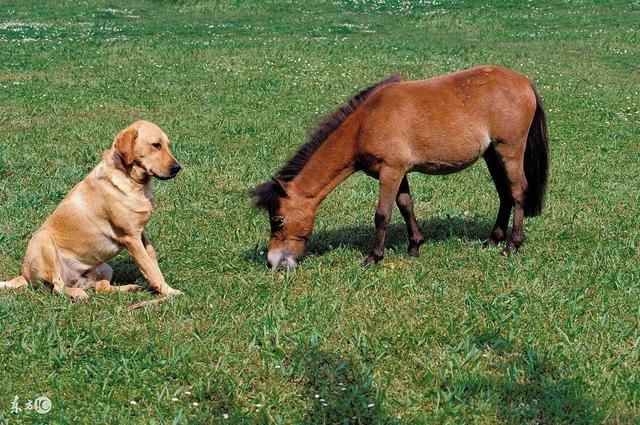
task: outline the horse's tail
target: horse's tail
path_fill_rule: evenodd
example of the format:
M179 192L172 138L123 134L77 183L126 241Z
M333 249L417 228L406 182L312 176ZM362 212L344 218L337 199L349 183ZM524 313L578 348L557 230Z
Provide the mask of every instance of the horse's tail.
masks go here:
M526 216L536 216L541 213L547 184L549 155L548 150L548 133L544 108L538 93L532 85L536 100L536 109L528 134L524 157L524 169L525 175L528 185L525 193L524 212Z

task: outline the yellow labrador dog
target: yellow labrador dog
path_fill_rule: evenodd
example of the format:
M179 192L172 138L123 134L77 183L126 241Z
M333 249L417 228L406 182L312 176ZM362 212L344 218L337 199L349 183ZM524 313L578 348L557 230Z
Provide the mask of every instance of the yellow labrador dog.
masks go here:
M33 282L43 282L56 292L78 300L88 298L85 289L94 287L96 292L133 291L140 289L138 285L111 286L112 268L105 262L117 255L123 248L127 249L136 264L153 289L163 295L178 295L182 293L166 283L158 265L155 250L144 232L144 226L150 218L154 201L151 182L151 178L168 179L175 177L181 167L169 150L169 141L165 133L156 125L147 121L138 121L116 135L111 149L103 153L103 160L79 183L70 191L57 208L30 240L25 254L21 276L6 282L0 282L0 288L18 288Z

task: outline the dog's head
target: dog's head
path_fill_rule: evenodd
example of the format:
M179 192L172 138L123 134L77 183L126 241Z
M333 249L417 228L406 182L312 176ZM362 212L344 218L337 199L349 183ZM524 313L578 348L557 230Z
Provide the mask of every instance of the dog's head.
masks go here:
M170 179L176 176L181 169L181 165L176 160L169 148L170 141L165 133L156 125L150 122L142 120L134 123L119 133L114 140L112 150L118 161L136 180L146 181L151 177L156 177L160 179Z

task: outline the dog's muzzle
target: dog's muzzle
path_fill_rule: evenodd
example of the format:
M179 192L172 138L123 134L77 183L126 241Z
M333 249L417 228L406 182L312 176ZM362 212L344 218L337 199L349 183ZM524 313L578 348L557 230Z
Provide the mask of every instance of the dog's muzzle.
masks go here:
M175 177L181 170L182 169L181 165L177 162L174 162L170 167L170 173L171 177Z
M174 178L181 170L182 169L181 165L177 162L175 162L170 165L168 169L168 173L166 175L162 175L154 172L151 174L161 180L166 180Z

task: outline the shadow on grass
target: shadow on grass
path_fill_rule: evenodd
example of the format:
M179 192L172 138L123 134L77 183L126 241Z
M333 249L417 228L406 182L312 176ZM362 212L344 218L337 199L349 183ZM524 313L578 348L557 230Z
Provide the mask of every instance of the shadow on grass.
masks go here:
M449 217L445 218L434 218L418 223L425 239L424 244L436 243L453 238L469 241L480 241L486 239L491 231L492 223L478 219L467 219L456 217ZM321 255L337 247L346 247L356 249L364 254L368 254L373 245L374 229L373 219L371 225L336 228L332 230L319 232L310 239L308 247L308 255ZM406 248L408 244L407 229L403 222L391 223L387 230L385 242L385 249L393 249Z
M112 283L115 285L133 284L144 278L138 268L127 253L119 255L107 263L113 268L113 274Z
M445 218L437 218L421 221L419 225L425 239L425 244L436 243L454 238L469 241L482 241L487 239L494 223L485 219L475 218L470 219L455 217L447 217ZM369 225L347 226L315 233L310 239L307 248L306 256L318 256L340 247L357 250L366 257L373 245L374 229L373 219ZM405 251L408 244L406 227L404 222L396 222L389 225L386 236L385 249L397 250L401 248ZM242 260L263 264L266 260L266 246L256 246L242 253Z
M477 399L493 398L497 400L497 417L507 423L542 423L565 424L581 424L602 423L606 414L597 401L589 398L585 391L586 385L580 378L564 378L562 372L545 359L540 357L533 349L529 348L519 355L505 351L500 348L498 352L504 361L498 367L505 372L502 376L488 377L473 375L454 379L444 384L441 390L451 403L473 405ZM499 336L481 336L475 344L485 349L497 343L503 348L504 339Z
M306 396L312 400L312 408L301 422L306 424L329 423L354 424L387 423L391 422L383 409L384 393L374 386L373 372L370 367L364 364L357 364L352 359L313 348L298 348L290 358L294 370L293 374L306 386Z

